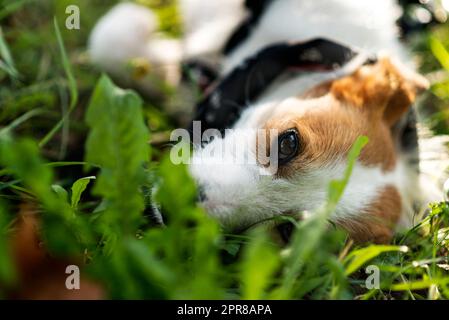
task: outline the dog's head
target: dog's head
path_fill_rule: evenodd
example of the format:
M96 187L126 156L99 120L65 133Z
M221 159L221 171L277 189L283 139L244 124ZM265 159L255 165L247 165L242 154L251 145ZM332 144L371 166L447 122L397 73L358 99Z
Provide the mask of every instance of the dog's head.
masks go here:
M312 212L325 202L327 188L330 181L342 177L346 166L347 154L357 137L365 134L370 141L362 151L346 189L334 215L334 220L350 230L355 238L364 239L366 234L372 234L376 241L383 241L399 218L402 204L399 186L403 169L398 160L401 154L393 129L413 104L418 92L428 86L425 79L400 67L387 58L383 58L373 63L361 66L352 74L320 84L307 92L281 101L257 104L245 110L233 127L224 137L217 137L205 146L195 151L190 171L200 187L202 204L211 215L218 218L223 225L233 230L242 229L279 215L293 214L305 211ZM382 222L367 223L368 217Z

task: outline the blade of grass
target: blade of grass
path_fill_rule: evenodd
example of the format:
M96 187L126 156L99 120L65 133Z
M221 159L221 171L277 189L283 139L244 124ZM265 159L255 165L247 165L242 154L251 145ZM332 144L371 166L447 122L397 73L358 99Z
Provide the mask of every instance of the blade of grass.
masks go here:
M3 36L2 28L0 26L0 55L3 60L2 62L0 59L0 68L7 72L11 78L11 79L16 80L19 78L19 73L15 67L15 65L11 54L7 44Z
M291 298L292 292L295 285L307 258L319 242L326 229L327 222L330 215L334 212L348 182L356 161L362 149L368 142L367 136L361 136L354 143L348 155L348 163L343 178L339 180L335 180L331 181L328 191L328 199L326 204L321 208L314 215L299 226L294 235L288 262L287 263L286 271L282 277L281 284L274 296L277 298L286 299Z
M34 109L27 112L21 116L16 119L7 126L1 129L0 132L0 137L7 134L19 126L23 123L34 117L42 114L46 112L43 108L38 108L40 109Z
M429 39L429 45L432 52L443 68L447 71L449 71L449 53L440 40L439 40L434 36L430 36Z
M414 290L412 291L426 289L433 285L443 286L449 284L449 278L435 278L431 279L427 278L428 279L419 280L410 282L406 282L397 284L394 284L388 288L389 290L396 291L407 291Z
M62 118L43 139L39 142L39 147L44 147L53 137L61 128L64 124L68 125L69 118L71 113L77 105L78 101L78 90L77 86L67 54L65 49L62 37L58 23L56 17L54 17L54 26L59 48L62 60L63 66L68 82L69 89L70 93L70 105L68 110Z
M69 138L69 120L67 117L67 121L64 121L62 127L61 141L58 159L64 159L66 155ZM66 117L68 110L68 100L67 93L62 86L59 86L59 93L61 104L61 112L63 116L63 118Z
M2 182L0 182L0 191L4 189L6 189L21 182L21 180L14 180L6 183Z

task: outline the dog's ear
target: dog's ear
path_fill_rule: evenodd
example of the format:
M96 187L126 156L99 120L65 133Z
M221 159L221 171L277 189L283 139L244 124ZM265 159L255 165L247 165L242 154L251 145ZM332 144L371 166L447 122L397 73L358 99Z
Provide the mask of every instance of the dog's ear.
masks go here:
M418 93L428 87L428 83L425 78L394 63L388 58L383 58L373 64L363 66L349 76L333 81L330 86L330 91L332 95L340 101L360 109L366 110L373 117L377 117L384 120L389 126L393 126L414 102Z

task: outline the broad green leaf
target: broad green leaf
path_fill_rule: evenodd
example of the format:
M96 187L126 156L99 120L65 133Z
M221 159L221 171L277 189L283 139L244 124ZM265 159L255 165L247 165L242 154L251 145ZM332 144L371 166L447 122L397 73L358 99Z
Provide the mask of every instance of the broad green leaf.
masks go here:
M449 71L449 53L440 40L439 40L434 36L430 36L429 40L430 48L433 54L437 59L442 66L447 71Z
M105 227L114 230L107 234L113 238L119 237L124 233L134 233L142 219L142 212L144 208L144 200L141 190L141 186L145 179L144 164L149 161L149 147L148 143L149 133L144 121L142 110L142 100L133 92L123 90L114 85L107 76L102 76L97 85L87 111L86 121L90 128L86 149L86 161L101 167L101 172L97 178L93 192L108 202L107 210L101 214L101 221Z
M348 276L359 269L368 262L383 253L392 251L405 252L408 250L405 246L380 245L379 245L370 245L370 246L353 251L346 257L345 262L347 264L345 270L345 274Z
M167 264L174 267L179 278L173 291L171 298L176 299L218 299L224 296L224 290L216 285L219 280L220 272L220 263L219 265L221 234L217 222L209 217L204 211L196 206L196 192L195 183L188 173L186 166L173 164L169 157L165 157L161 163L158 170L160 182L156 196L158 204L161 204L168 222L161 237L165 240L164 254ZM183 263L179 264L179 257L188 254L189 258ZM159 243L162 241L155 239L151 242ZM189 273L189 277L181 276L185 273ZM150 233L154 237L155 233Z
M266 233L266 230L257 230L250 242L245 248L242 265L241 263L240 275L243 288L242 289L242 299L249 299L253 300L266 298L265 295L265 290L270 284L273 275L280 263L279 257L279 253L268 240Z
M96 177L94 176L89 176L91 177L86 177L79 179L72 185L71 192L72 192L71 197L71 204L72 208L77 208L78 205L81 198L82 193L84 192L88 185L90 181L96 179Z
M126 249L133 260L143 271L145 273L146 279L157 281L159 285L164 285L166 286L173 285L174 277L169 268L156 258L146 245L144 241L140 241L135 239L128 239L124 244Z
M51 190L53 174L49 167L45 166L43 161L39 155L39 151L36 145L33 141L27 139L15 140L9 137L5 137L4 139L0 139L0 163L9 169L17 178L22 179L25 185L40 199L46 204L51 206L55 203L52 201L55 195Z
M196 226L192 235L193 240L192 244L193 248L192 260L192 273L193 277L189 285L192 290L191 298L198 299L222 299L224 294L222 288L216 288L216 283L219 282L220 267L219 262L219 244L221 237L220 230L217 222L208 216L202 209L197 208L193 210L196 217Z
M59 198L66 202L68 202L68 193L62 186L58 185L52 185L52 187L53 191L57 194Z
M161 181L156 197L158 201L167 211L171 219L178 220L185 220L191 211L183 210L185 208L194 206L196 201L196 187L194 182L188 173L184 165L176 165L172 163L168 157L165 157L159 167L159 174Z

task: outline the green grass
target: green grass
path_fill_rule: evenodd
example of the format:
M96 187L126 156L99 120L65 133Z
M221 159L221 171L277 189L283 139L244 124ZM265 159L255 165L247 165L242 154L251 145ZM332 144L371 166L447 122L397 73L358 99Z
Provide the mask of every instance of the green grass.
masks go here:
M227 234L195 204L196 188L185 167L172 164L168 159L167 150L149 142L172 129L177 120L164 113L164 100L143 100L137 93L119 88L107 77L90 66L85 58L85 44L89 31L95 22L113 2L106 5L101 1L3 1L0 7L0 233L0 298L23 286L19 271L15 268L10 238L21 207L25 202L35 208L41 220L41 236L48 251L56 259L79 261L84 273L103 286L108 298L133 299L449 299L449 264L448 259L449 205L443 202L429 205L429 215L414 228L397 235L390 245L354 245L343 231L329 225L328 220L340 198L359 152L367 141L361 136L349 154L347 171L343 177L329 186L327 203L310 219L294 223L296 231L288 247L275 245L261 227L240 235ZM444 25L418 36L413 43L416 55L420 57L424 73L441 72L442 76L433 85L428 97L434 101L436 114L428 120L437 134L449 132L448 114L445 107L449 100L446 72L449 43L449 29ZM167 226L162 228L151 227L145 212L151 186L159 184L156 199L167 211ZM81 7L82 30L72 32L61 27L65 19L65 5L75 3ZM368 265L378 266L380 274L380 288L369 289L365 287ZM178 36L180 32L175 8L171 6L168 10L175 21L162 26L170 36ZM149 0L148 5L161 5Z

